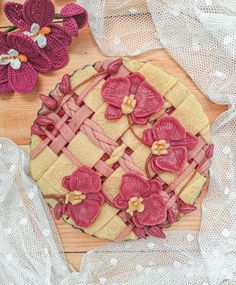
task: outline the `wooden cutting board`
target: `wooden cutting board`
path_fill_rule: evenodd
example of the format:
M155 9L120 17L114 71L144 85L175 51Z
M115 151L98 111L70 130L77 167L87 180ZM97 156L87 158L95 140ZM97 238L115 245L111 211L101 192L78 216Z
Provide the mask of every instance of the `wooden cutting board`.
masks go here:
M37 86L31 94L23 95L15 93L5 96L0 96L0 136L10 138L26 151L29 151L30 133L30 128L36 116L38 110L41 106L41 102L39 99L39 94L48 94L60 80L65 73L72 74L74 70L78 69L84 66L106 58L101 52L93 39L89 28L86 28L81 31L80 36L74 39L73 43L68 50L70 60L66 67L60 70L51 72L46 74L40 74L38 80ZM217 105L208 100L193 83L188 75L184 71L171 57L164 49L156 49L132 58L141 61L150 61L179 78L196 96L202 105L209 118L211 124L218 115L228 108L225 106ZM103 245L108 242L95 238L74 229L69 225L61 221L55 221L61 238L68 261L78 270L82 256L89 250ZM198 207L197 211L182 218L180 222L177 223L171 228L175 230L193 230L198 231L200 226L201 218L201 211L200 202L207 190L207 185L197 204ZM0 4L0 30L3 31L10 25L2 10L2 4ZM57 11L69 1L57 0L55 3ZM25 1L18 1L17 2L22 3Z

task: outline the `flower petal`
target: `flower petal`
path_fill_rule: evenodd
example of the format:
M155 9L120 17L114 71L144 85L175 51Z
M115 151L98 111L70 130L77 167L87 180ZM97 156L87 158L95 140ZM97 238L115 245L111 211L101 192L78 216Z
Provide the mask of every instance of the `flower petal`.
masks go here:
M150 187L150 191L149 189L148 195L150 195L152 193L157 193L157 194L161 192L163 187L163 183L161 182L159 178L156 178L149 181Z
M16 70L12 69L12 68L9 64L8 69L8 75L10 88L15 91L19 93L28 93L32 91L36 84L37 80L37 74L35 70L30 63L26 62L22 63L20 69Z
M85 9L81 6L77 4L73 3L69 3L67 4L61 9L60 16L63 17L70 17L84 13Z
M5 66L1 65L3 66L0 65L0 82L4 82L8 80L8 67L4 65Z
M153 137L152 130L153 129L147 129L143 131L142 139L143 139L144 144L146 144L148 146L152 146L153 142L155 141Z
M114 107L110 105L108 105L108 107L106 109L105 113L105 117L110 120L112 120L121 118L121 117L123 114L121 110L121 109Z
M19 54L19 52L13 49L11 49L8 51L8 55L12 57L20 55Z
M74 206L70 205L68 209L68 213L69 215L77 226L79 227L86 228L91 225L98 215L99 214L100 206L98 202L93 200L85 199L79 204Z
M83 167L79 167L71 176L70 181L70 189L77 190L83 192L84 194L94 192L99 192L101 189L101 180L99 176L96 172L89 168L85 166L81 166Z
M78 36L78 27L75 19L73 18L66 18L64 19L63 20L63 26L66 30L71 36Z
M164 238L162 239L166 238L166 236L162 229L158 226L152 226L154 227L150 227L148 230L148 234L154 236L158 238Z
M138 89L135 98L138 101L134 110L134 115L137 117L146 117L156 112L160 111L164 104L164 100L162 96L158 93L156 89L147 82L143 81L138 87Z
M8 66L1 66L0 64L0 94L3 95L1 94L6 94L12 92L12 90L9 85L8 80Z
M62 181L62 186L69 191L73 191L74 190L70 188L70 178L72 177L68 176L65 176Z
M186 136L186 132L184 128L179 122L178 120L173 117L169 116L167 116L158 120L152 127L152 131L154 140L164 139L168 141L176 141L183 140Z
M136 124L144 125L148 123L149 119L149 116L145 117L136 117L134 113L134 111L131 115L132 121Z
M103 98L108 104L118 108L120 108L123 101L124 97L129 95L130 86L130 82L127 78L123 77L110 77L110 78L106 80L102 87L102 89L101 94Z
M12 62L10 63L11 67L15 70L19 70L21 67L21 61L17 58L10 61Z
M8 34L4 32L0 31L0 54L7 54L7 53L9 49L8 45L7 44L7 40Z
M34 23L36 23L40 25L40 27L49 26L52 22L54 18L55 10L55 8L51 0L27 0L24 5L23 8L23 13L26 24L27 23L31 25Z
M31 25L30 32L30 33L34 35L39 32L40 28L39 24L38 23L34 23Z
M123 200L120 195L117 195L113 200L113 204L114 204L116 208L121 209L126 209L128 208L128 204L127 200Z
M58 39L61 43L63 45L67 46L71 44L72 40L72 38L68 31L67 32L66 28L57 24L53 24L53 22L50 26L51 32L52 35Z
M144 76L137 72L136 72L132 74L127 76L128 80L129 79L131 83L130 91L130 94L136 94L137 91L140 84L145 80Z
M128 200L133 197L139 197L146 193L149 189L150 187L148 181L145 180L136 174L132 173L127 173L122 176L122 181L120 187L120 194L122 199L124 200Z
M43 50L48 58L50 59L51 63L51 68L55 69L59 69L63 67L67 64L68 60L68 54L66 48L61 42L60 40L59 40L50 33L47 37L47 45Z
M141 228L135 227L133 230L133 231L137 237L146 239L147 234L146 233L144 229L145 228Z
M100 206L105 202L105 199L102 193L100 192L96 193L87 193L86 196L87 199L96 201L98 202Z
M135 212L133 217L133 221L136 226L139 227L148 226L152 226L160 224L166 220L167 216L167 209L165 203L163 199L160 195L156 194L151 194L151 195L143 200L144 207L144 211L142 212Z
M199 140L198 137L197 137L194 135L188 132L186 133L187 141L187 146L188 150L190 150L194 148L198 143Z
M38 45L40 48L44 48L47 44L47 41L46 36L40 34L40 36L39 34L36 38L36 41Z
M4 11L7 17L12 24L17 27L23 30L29 30L31 25L25 22L23 12L23 5L18 3L12 2L8 2L4 4Z
M156 168L156 167L160 169L165 171L178 172L182 170L187 160L187 148L185 147L172 147L168 149L168 153L166 155L162 155L158 156L154 155L153 156L151 160L151 165L154 172Z

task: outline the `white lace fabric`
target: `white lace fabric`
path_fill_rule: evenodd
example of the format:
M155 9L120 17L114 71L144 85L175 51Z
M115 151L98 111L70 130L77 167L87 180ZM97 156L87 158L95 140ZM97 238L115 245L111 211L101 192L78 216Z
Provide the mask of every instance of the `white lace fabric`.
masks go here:
M236 82L235 78L236 62L236 2L232 0L166 0L146 0L111 1L79 0L88 9L92 31L95 39L103 52L108 55L133 55L149 49L163 46L187 72L205 95L215 102L230 105L230 109L218 117L211 129L215 149L211 171L211 178L208 194L202 205L202 221L200 233L185 231L168 231L166 240L151 238L144 240L116 243L88 252L83 258L80 272L71 272L65 258L59 238L47 207L36 184L27 175L29 164L29 158L17 145L5 138L0 139L0 284L31 285L88 285L93 284L124 285L201 285L236 284L236 156L235 134L236 130Z

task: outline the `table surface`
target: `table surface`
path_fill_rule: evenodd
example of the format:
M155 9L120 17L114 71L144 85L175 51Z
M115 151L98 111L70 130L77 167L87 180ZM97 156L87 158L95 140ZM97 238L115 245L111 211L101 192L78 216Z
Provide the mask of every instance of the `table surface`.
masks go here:
M106 58L101 52L93 39L89 28L84 28L81 32L79 37L75 38L72 45L68 49L70 60L66 67L60 70L51 72L46 74L40 74L38 80L37 86L32 93L25 95L15 93L5 96L0 96L0 136L7 137L11 139L27 151L29 151L30 133L30 128L34 120L41 105L39 94L48 94L60 80L65 73L72 74L74 70L78 69L84 66ZM193 83L188 75L184 71L171 57L164 49L156 49L132 58L141 61L150 61L177 77L193 92L200 102L208 116L211 124L219 114L226 110L226 106L217 105L209 101L199 90ZM68 262L72 264L75 268L79 270L80 261L84 253L91 249L104 245L107 241L95 238L74 229L69 225L61 221L55 221L57 227L62 241ZM182 220L171 227L175 230L193 230L198 231L200 226L201 218L201 214L200 203L207 190L207 185L197 203L198 209L194 213L187 215L181 219ZM2 4L0 4L0 31L9 27L9 23L2 11ZM57 12L62 6L68 2L64 0L55 1ZM23 3L24 1L18 1L15 2Z

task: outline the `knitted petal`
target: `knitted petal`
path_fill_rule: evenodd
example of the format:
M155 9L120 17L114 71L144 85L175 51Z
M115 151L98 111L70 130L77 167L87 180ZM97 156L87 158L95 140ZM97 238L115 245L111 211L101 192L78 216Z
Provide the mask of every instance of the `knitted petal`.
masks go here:
M152 127L152 131L154 140L157 140L164 139L168 141L176 141L183 140L186 136L186 132L184 128L180 123L178 120L173 117L169 116L165 117L164 117L157 121Z
M17 27L23 30L29 30L31 25L32 24L29 24L24 20L23 5L18 3L12 2L6 2L4 6L4 11L7 17L12 24Z
M28 59L33 58L39 55L40 52L36 43L32 41L29 37L21 33L15 32L8 35L7 40L8 46L12 49L14 49L20 53L18 54L21 54L26 55Z
M122 117L121 116L124 114L121 111L121 109L114 107L110 105L106 108L105 115L105 117L110 120L118 119Z
M55 37L60 41L62 45L66 45L67 46L71 44L72 40L72 38L68 31L63 27L57 24L50 24L51 34Z
M47 45L43 50L48 58L50 59L51 63L51 67L54 69L59 69L63 67L67 64L68 60L68 54L66 48L61 42L60 40L59 40L50 33L47 37Z
M36 84L37 80L37 74L31 64L27 62L23 62L20 69L16 70L12 69L10 65L8 67L8 77L10 88L15 91L19 93L27 93L31 92Z
M103 85L102 89L101 94L103 98L108 104L118 108L120 108L122 103L125 96L129 95L130 85L130 80L124 77L109 77L111 78L107 79Z
M81 29L86 26L86 25L88 21L88 14L86 10L84 10L84 12L76 16L75 17L77 23L78 29Z
M7 36L8 36L5 32L1 32L0 30L0 54L7 54L7 53L9 49L8 45L7 44Z
M120 195L123 200L128 200L133 197L139 197L143 195L148 192L150 187L148 182L136 174L132 173L127 173L122 176L122 180L120 188Z
M83 14L85 10L83 7L74 3L68 3L70 4L66 4L61 10L60 15L62 17L69 17L81 14Z
M101 180L99 176L96 172L89 168L85 166L79 168L71 175L70 180L70 189L77 190L83 192L84 194L89 193L95 193L100 191L101 189Z
M79 204L74 206L70 205L68 209L68 213L69 215L77 226L80 227L85 228L92 224L93 220L94 221L98 214L100 209L100 206L98 202L93 200L85 199Z
M141 118L149 116L154 113L160 111L164 104L164 100L162 96L158 93L156 89L147 82L145 81L138 86L138 89L135 98L137 100L137 104L134 110L134 113L135 117L141 117Z
M165 171L178 172L182 170L185 163L186 163L187 159L187 148L185 147L172 147L168 149L168 153L165 155L161 155L159 156L153 155L151 159L151 165L154 172L158 172L156 170L160 169Z
M9 85L8 80L8 66L0 66L0 93L1 95L4 94L10 93L12 90Z
M127 76L128 80L129 79L131 83L130 93L132 94L136 94L136 93L141 82L142 82L146 79L139 73L137 72Z
M29 0L25 2L23 9L24 16L25 22L31 25L31 24L36 23L40 25L40 27L49 26L52 22L54 18L55 10L55 8L51 0Z
M73 18L67 18L63 19L63 25L67 32L72 36L77 36L78 34L78 28L76 20Z
M167 209L165 203L163 199L160 195L156 194L153 194L143 200L144 207L144 211L142 212L135 212L134 214L133 221L137 227L148 226L153 226L159 224L160 224L166 220L167 216Z

